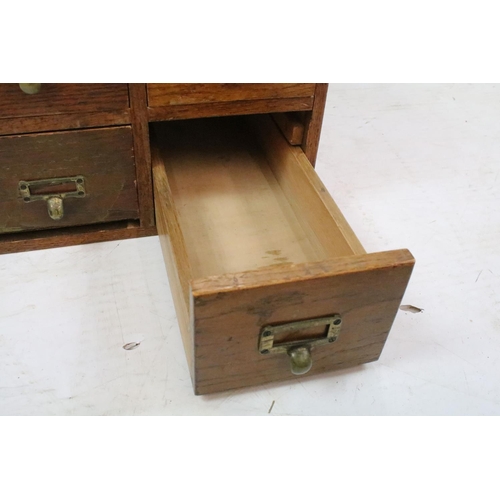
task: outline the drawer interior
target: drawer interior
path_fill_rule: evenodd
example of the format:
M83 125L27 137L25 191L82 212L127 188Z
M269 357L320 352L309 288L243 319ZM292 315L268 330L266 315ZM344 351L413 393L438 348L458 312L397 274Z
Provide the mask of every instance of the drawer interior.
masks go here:
M404 250L367 254L299 146L291 146L268 114L244 117L226 117L156 123L152 125L152 150L156 220L184 345L196 394L202 394L292 378L287 355L265 355L259 349L259 337L265 328L335 315L342 316L342 332L335 343L316 349L311 374L377 360L380 355L408 282L414 262L410 252ZM295 331L292 341L302 342L322 332Z
M278 265L320 261L330 258L362 253L363 249L336 206L327 207L320 197L323 186L303 185L306 180L298 167L293 170L294 178L290 179L272 159L277 150L265 151L277 145L260 143L255 131L269 137L269 129L276 128L268 117L229 117L197 120L187 120L156 124L154 132L161 147L160 152L184 239L192 278L197 278L267 268ZM312 169L304 155L297 159L290 148L283 142L293 163L302 163L303 169Z

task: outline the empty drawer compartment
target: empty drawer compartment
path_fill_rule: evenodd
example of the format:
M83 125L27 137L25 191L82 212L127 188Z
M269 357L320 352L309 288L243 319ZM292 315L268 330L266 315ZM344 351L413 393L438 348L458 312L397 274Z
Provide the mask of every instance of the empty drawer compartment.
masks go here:
M290 146L268 115L168 122L153 124L153 168L157 224L195 393L203 394L293 378L300 374L315 374L376 360L380 355L407 285L415 261L407 249L367 254L299 146Z

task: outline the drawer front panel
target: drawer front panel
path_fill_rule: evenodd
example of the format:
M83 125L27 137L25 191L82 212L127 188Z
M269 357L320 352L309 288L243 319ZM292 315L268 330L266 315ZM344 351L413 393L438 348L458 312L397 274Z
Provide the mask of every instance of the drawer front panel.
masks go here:
M81 225L139 218L135 180L135 169L131 126L16 136L0 137L0 234L30 230ZM63 215L58 212L62 205Z
M148 107L155 107L224 102L270 99L312 97L315 90L315 84L247 84L222 83L218 84L148 84Z
M18 84L0 84L0 118L50 115L83 112L93 112L123 110L129 108L128 84L48 84L42 84L38 92L34 94L25 94Z
M338 315L341 319L340 333L334 342L311 347L312 366L308 374L315 374L374 361L379 358L397 312L413 268L413 258L407 249L389 252L352 256L319 263L286 267L267 272L257 271L198 281L193 284L194 382L197 394L202 394L296 378L291 371L291 361L287 353L260 353L259 340L264 327ZM285 340L312 342L311 338L324 336L325 327L295 332Z

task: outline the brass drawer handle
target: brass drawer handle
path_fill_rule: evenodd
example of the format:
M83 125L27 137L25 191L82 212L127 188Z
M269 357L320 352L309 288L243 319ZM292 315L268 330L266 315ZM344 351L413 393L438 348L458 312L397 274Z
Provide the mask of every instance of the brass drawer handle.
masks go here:
M22 91L27 94L31 95L39 93L41 89L41 83L19 83L19 86Z
M287 353L290 358L291 370L293 374L298 375L307 373L312 367L312 359L310 349L310 347L306 345L307 346L301 346L290 349Z
M61 220L64 215L64 208L63 199L71 197L83 198L86 196L85 179L82 175L78 176L38 180L32 181L19 181L18 186L18 193L20 197L26 203L37 201L46 201L48 214L51 219L56 220Z
M311 348L317 347L335 342L338 338L341 329L342 319L338 313L331 316L293 322L274 326L268 325L263 328L260 334L259 341L259 349L260 353L265 355L272 354L282 354L286 353L289 357L292 374L299 375L307 373L312 368L312 361ZM276 342L276 336L283 334L287 334L319 326L325 326L327 332L323 335L318 337L281 342Z
M54 220L59 220L63 218L64 214L64 209L63 202L62 198L58 197L59 196L55 196L47 199L47 207L49 216Z

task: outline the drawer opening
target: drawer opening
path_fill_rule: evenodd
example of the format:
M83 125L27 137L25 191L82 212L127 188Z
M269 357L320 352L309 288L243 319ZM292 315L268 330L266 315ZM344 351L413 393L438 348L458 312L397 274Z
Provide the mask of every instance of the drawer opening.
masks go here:
M270 115L253 115L245 117L226 117L165 122L151 124L152 156L156 220L183 342L196 395L296 377L290 371L288 357L262 353L259 349L259 338L263 328L339 314L343 319L340 340L316 350L311 374L373 361L379 356L402 298L414 261L406 249L367 255L299 146L291 146ZM277 341L307 341L323 336L325 331L305 328Z
M307 159L299 147L290 147L269 116L215 118L158 123L153 126L157 144L158 160L164 167L171 194L171 202L176 210L189 261L192 279L273 267L288 264L312 262L364 252L359 242L312 169ZM316 179L316 186L309 178Z

